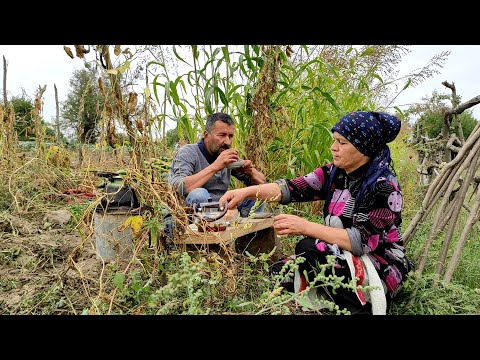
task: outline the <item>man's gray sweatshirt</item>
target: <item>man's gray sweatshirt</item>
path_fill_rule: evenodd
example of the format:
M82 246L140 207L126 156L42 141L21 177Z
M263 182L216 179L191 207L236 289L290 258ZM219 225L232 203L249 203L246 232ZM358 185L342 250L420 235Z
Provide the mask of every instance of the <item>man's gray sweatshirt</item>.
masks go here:
M175 187L180 195L187 196L185 181L186 176L190 176L199 172L210 165L200 149L198 144L187 144L179 149L174 159L170 170L170 184ZM253 184L249 176L237 171L238 170L225 168L212 176L202 187L209 191L213 201L218 201L223 194L228 190L231 175L242 181L247 187Z

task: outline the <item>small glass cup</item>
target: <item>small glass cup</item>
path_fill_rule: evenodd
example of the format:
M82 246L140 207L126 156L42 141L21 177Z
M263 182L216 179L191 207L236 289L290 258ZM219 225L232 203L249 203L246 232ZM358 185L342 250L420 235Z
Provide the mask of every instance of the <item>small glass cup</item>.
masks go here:
M234 208L236 209L228 210L222 219L228 224L233 227L237 224L240 217L240 213L239 213L238 209Z

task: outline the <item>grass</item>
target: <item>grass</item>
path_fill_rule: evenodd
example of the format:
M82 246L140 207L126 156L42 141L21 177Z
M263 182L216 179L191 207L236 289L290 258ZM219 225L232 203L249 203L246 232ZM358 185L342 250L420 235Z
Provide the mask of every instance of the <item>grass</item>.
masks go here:
M268 260L264 257L221 257L216 252L204 250L189 252L179 248L166 253L161 247L142 247L128 270L121 264L108 264L102 271L101 278L87 278L84 274L73 278L70 273L76 270L69 261L69 256L76 260L89 245L92 237L87 222L88 204L65 204L58 195L63 189L81 185L82 176L67 178L46 163L32 162L30 167L22 167L18 177L13 178L8 189L10 171L0 173L0 190L5 192L5 203L0 202L2 212L0 239L0 263L4 269L10 269L10 277L1 278L0 291L5 295L21 290L28 278L34 278L34 293L26 293L15 306L6 307L4 300L0 300L4 313L41 314L271 314L304 314L294 294L283 292L268 271ZM439 252L441 239L436 240L429 254L428 266L421 277L408 279L397 301L392 304L388 314L479 314L480 265L478 260L480 231L477 223L473 228L451 283L447 284L435 280L432 274ZM60 249L37 246L34 233L21 242L12 243L6 235L15 238L21 235L12 228L10 215L14 214L33 222L40 220L46 211L66 206L72 214L72 220L63 230L67 236L76 230L85 241L85 246L66 254L67 244ZM403 221L404 229L419 208L425 190L418 185L415 153L404 144L401 138L391 144L392 155L404 195ZM292 213L320 223L322 216L320 202L311 204L269 205L275 213ZM431 219L427 219L419 228L407 247L407 254L414 262L419 250L426 240L431 226ZM300 236L283 237L283 253L292 255ZM458 226L460 230L466 219L466 215L463 211ZM162 219L152 218L161 229ZM158 195L147 189L151 199ZM93 181L83 175L89 186ZM48 284L43 282L46 275L49 280ZM16 199L18 206L12 207Z
M404 287L397 300L393 302L389 310L389 315L476 315L480 314L480 296L479 289L474 289L454 282L446 284L442 282L436 281L434 276L430 273L418 278L414 276L409 279L404 283Z

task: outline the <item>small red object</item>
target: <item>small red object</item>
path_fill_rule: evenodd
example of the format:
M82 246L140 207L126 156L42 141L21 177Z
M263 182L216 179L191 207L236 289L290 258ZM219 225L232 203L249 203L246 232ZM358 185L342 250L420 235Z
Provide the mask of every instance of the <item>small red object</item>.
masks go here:
M206 224L204 229L204 227L201 225L197 225L197 228L199 232L203 232L205 228L205 232L206 231L213 232L225 231L226 229L226 225L214 224Z
M210 231L216 232L220 231L224 231L226 230L226 226L224 225L217 225L213 226L207 226L207 230Z
M71 196L65 200L67 201L65 202L73 202L71 201L78 202L86 201L90 200L95 197L95 194L86 192L82 191L84 190L76 189L68 189L63 192L64 194L69 195Z

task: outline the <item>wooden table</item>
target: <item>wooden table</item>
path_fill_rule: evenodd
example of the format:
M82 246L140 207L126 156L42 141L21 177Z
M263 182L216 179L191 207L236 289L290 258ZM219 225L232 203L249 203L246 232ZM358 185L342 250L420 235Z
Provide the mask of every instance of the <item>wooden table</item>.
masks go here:
M231 246L239 253L246 251L253 255L257 255L260 253L270 253L276 245L275 255L271 258L275 260L281 255L281 242L279 237L275 233L273 226L273 218L260 219L244 218L240 218L238 222L233 226L229 225L224 231L212 232L198 232L196 225L192 224L187 228L186 232L175 240L175 244L196 244L200 245L223 244Z

